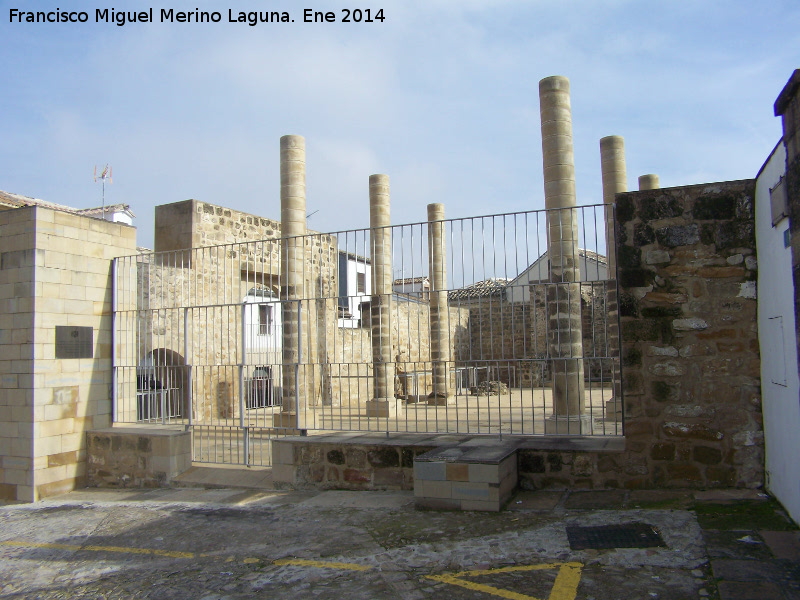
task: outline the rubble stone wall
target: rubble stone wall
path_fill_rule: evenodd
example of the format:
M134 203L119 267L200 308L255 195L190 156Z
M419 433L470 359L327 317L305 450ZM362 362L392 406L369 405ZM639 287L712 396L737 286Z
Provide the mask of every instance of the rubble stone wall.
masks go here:
M627 449L619 454L520 451L520 477L523 488L566 487L760 487L764 482L764 449L761 411L760 366L756 316L756 270L753 180L736 181L617 194L617 258L619 262L623 392L625 405L624 428Z

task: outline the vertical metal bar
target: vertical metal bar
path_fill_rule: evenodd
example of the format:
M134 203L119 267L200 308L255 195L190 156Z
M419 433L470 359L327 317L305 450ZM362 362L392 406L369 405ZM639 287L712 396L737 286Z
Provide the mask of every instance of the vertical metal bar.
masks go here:
M295 419L295 423L296 429L300 429L300 394L299 385L300 377L299 373L302 360L302 315L301 300L297 300L297 331L298 353L297 362L295 365L295 406L296 410Z
M244 428L245 424L245 401L244 378L245 336L246 311L248 306L246 302L242 302L241 307L241 324L240 328L241 332L241 355L238 366L239 408L239 426Z
M188 425L190 428L193 424L193 410L192 365L189 359L190 355L189 330L189 321L190 309L188 306L184 308L184 362L186 366L187 378L187 388L186 393L188 397L187 415Z
M118 288L117 279L119 258L112 259L112 297L111 301L112 309L111 340L111 363L112 407L111 411L112 415L112 424L118 421L117 411L118 397L117 382L118 378L117 371L118 366L116 355L117 337L118 315L119 310L118 301Z

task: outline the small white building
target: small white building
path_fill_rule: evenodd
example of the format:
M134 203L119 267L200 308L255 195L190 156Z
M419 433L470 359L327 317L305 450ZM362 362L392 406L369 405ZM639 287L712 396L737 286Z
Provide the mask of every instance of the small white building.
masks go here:
M508 282L505 289L506 300L513 303L530 302L530 285L538 283L548 283L550 279L550 268L549 251L545 251L537 260L515 278ZM606 257L595 252L582 248L578 250L580 281L585 282L604 281L608 279L608 269Z
M338 269L339 287L338 326L344 328L355 328L360 327L362 318L369 317L363 314L363 304L368 304L371 298L372 291L371 270L371 263L370 259L351 252L339 250L339 265Z
M425 276L397 279L393 280L393 293L400 294L413 297L422 300L429 300L430 284L429 277Z
M800 378L798 374L794 289L792 283L792 255L785 181L786 161L786 149L782 139L776 146L756 177L756 234L758 265L758 289L767 291L758 296L758 327L761 358L761 373L763 425L764 430L766 487L780 501L795 520L800 522L800 470L798 432L800 428ZM756 294L756 289L754 284L751 288L743 288L740 294Z
M111 222L123 223L131 226L136 215L130 210L130 206L126 204L115 204L103 207L99 207L83 209L76 209L76 214L98 218Z

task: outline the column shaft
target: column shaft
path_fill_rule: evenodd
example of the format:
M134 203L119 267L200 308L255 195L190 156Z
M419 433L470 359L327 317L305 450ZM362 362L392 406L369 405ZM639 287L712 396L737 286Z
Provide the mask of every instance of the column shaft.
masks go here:
M556 76L545 78L539 82L545 197L545 205L548 210L547 218L550 277L547 294L549 353L552 360L553 384L553 416L544 430L555 433L584 433L581 417L585 411L581 310L579 255L571 113L568 78Z
M369 176L370 220L370 240L373 289L371 303L371 336L374 376L374 400L380 401L393 400L395 396L394 384L395 374L395 366L391 354L391 303L392 287L390 200L389 176L379 174Z
M656 174L648 174L639 176L638 180L639 184L639 190L641 191L659 189L660 187L659 176Z
M627 191L627 183L624 140L621 136L608 136L600 140L602 182L603 188L603 199L606 206L605 212L608 278L609 280L605 301L607 320L606 340L609 353L613 358L610 371L613 384L613 396L605 403L605 416L608 421L622 420L621 390L621 373L619 360L619 337L616 277L616 245L613 206L616 194Z
M282 351L283 358L282 373L282 413L294 412L302 409L305 393L305 373L302 365L296 368L301 356L301 338L305 332L305 310L298 310L298 305L305 296L305 259L306 205L305 166L305 141L302 136L288 135L280 138L280 187L281 209L281 270L280 274L283 330Z
M434 203L427 205L429 253L429 269L431 290L430 295L430 351L433 364L433 390L429 395L429 403L438 404L451 402L454 386L450 384L448 372L451 356L449 334L449 319L447 289L445 218L444 204Z
M603 190L603 201L606 206L605 217L606 229L607 262L609 278L615 278L616 269L615 250L615 235L613 217L613 211L610 207L615 201L616 194L627 191L627 182L625 156L624 139L620 136L607 136L600 140L602 182Z

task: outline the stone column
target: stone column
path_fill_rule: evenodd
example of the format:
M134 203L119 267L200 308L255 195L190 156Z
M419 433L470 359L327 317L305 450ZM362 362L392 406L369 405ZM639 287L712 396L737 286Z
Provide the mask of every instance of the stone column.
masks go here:
M627 182L625 158L624 140L623 136L608 136L600 139L602 181L603 191L603 201L606 206L614 204L616 193L627 192ZM606 207L606 235L607 257L609 277L613 279L616 267L615 252L615 236L613 220L613 211Z
M550 284L547 289L549 355L552 360L553 393L553 414L545 421L545 433L587 434L591 432L591 422L585 411L583 355L578 236L570 97L569 92L569 81L566 77L554 76L539 81L545 196L545 205L547 210L548 249L550 268Z
M451 404L455 402L453 395L454 385L450 384L448 373L451 360L449 333L449 320L447 290L445 219L444 205L439 202L427 205L429 254L430 296L430 351L433 364L433 390L428 397L428 403L435 405Z
M305 334L305 310L298 311L298 304L305 296L305 253L304 248L306 228L305 141L302 136L288 135L280 138L281 250L280 295L282 306L283 337L282 342L282 410L275 417L275 426L290 427L297 425L296 415L303 410L305 398L305 373L303 365L296 366L301 360L301 352L306 353L308 349L301 349L300 345Z
M404 408L395 397L394 383L395 377L395 367L391 354L391 304L392 290L390 196L389 177L383 173L369 176L371 271L372 269L372 294L370 307L372 356L374 380L374 394L372 399L367 402L367 415L379 417L389 417L395 415Z
M656 174L648 174L639 176L638 180L639 184L639 191L652 190L660 188L659 180L659 176Z
M600 140L603 199L605 206L607 262L609 284L606 293L607 342L611 357L618 359L610 366L613 384L613 396L605 402L605 420L618 421L622 419L621 387L621 374L619 360L619 337L616 274L616 240L614 226L614 212L610 207L615 201L616 193L627 192L627 182L625 158L624 139L620 136L607 136Z

